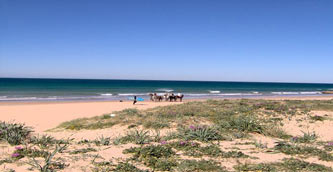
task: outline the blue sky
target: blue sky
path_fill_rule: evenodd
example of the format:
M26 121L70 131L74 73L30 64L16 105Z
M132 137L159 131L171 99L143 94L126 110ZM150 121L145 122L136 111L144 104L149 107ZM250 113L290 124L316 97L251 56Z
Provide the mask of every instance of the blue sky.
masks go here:
M59 78L140 79L189 80L246 81L299 82L333 82L333 1L329 0L180 0L0 0L0 77L36 77Z

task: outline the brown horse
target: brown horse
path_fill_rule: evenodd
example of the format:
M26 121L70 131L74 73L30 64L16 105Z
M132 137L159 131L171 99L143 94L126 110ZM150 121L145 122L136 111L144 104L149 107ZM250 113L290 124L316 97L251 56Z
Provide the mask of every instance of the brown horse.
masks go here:
M184 96L183 94L180 94L176 96L176 100L179 99L181 103Z
M149 96L150 96L150 100L153 101L162 101L163 100L163 96L158 96L155 92L154 94L150 93Z

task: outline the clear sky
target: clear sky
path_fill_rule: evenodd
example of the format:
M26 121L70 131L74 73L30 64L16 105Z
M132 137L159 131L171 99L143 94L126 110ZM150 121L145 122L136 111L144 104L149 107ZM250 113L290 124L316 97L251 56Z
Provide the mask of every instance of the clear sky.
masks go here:
M333 82L333 0L328 0L0 0L0 77L36 77L61 78L139 79L192 80L245 81L312 82Z

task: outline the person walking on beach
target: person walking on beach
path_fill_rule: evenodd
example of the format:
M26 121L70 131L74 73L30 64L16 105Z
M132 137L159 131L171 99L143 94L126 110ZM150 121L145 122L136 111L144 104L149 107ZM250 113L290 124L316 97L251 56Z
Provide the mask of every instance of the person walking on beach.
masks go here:
M133 105L135 105L137 101L137 97L135 95L134 98Z

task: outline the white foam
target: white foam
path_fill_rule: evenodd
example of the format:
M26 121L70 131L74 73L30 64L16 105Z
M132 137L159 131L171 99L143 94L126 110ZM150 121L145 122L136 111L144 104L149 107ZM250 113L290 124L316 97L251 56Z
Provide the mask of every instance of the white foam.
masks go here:
M297 92L271 92L272 94L279 95L297 95L301 93Z
M302 92L271 92L272 94L279 95L301 95L299 94L304 95L311 95L318 94L322 94L321 92L317 91L306 91Z
M318 92L314 91L316 92L300 92L300 94L312 95L313 94L322 94L322 92Z
M217 94L221 92L217 90L211 90L213 91L208 91L213 94Z
M168 88L159 88L161 89L156 89L156 91L167 92L173 92L175 90Z
M117 95L121 96L134 96L143 95L147 95L149 94L137 93L124 93L120 94Z
M0 98L0 100L5 101L12 101L27 100L35 100L39 98L35 97L7 97L5 98Z
M185 94L185 96L210 96L213 94L204 94L196 93L198 94L192 93L188 94Z
M108 93L104 93L99 95L103 96L112 96L114 94Z
M227 96L247 96L258 95L262 95L258 93L222 93L224 94L220 94L218 95Z

